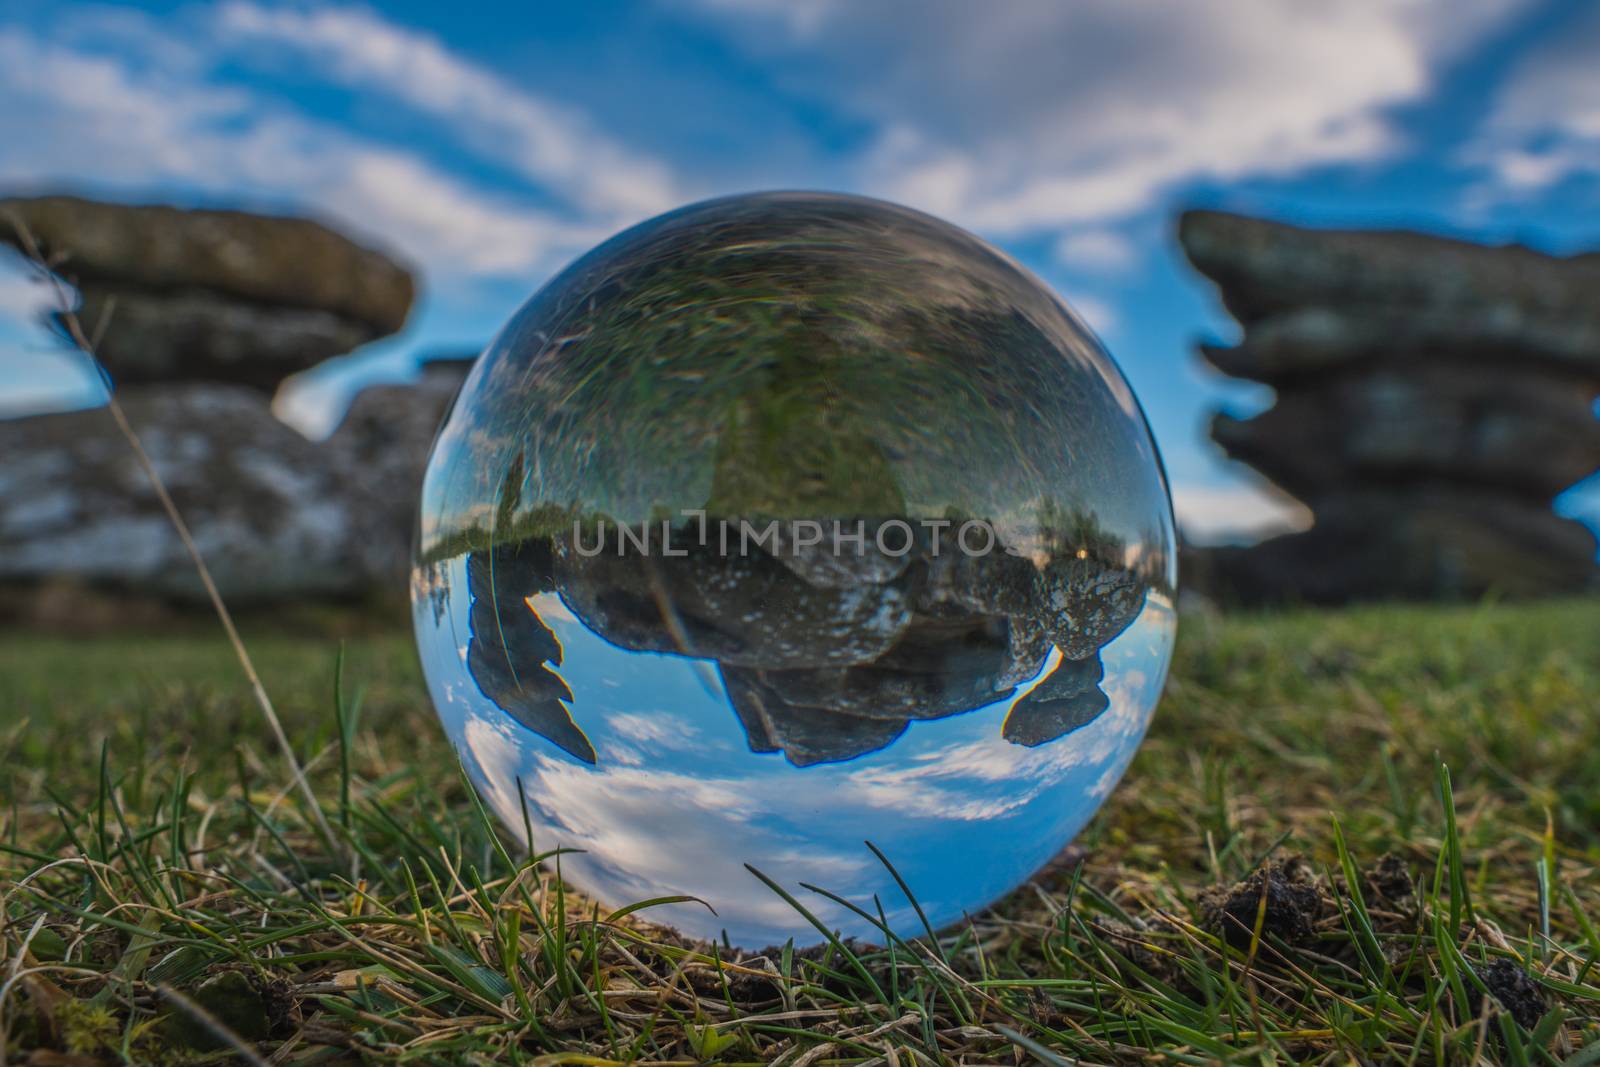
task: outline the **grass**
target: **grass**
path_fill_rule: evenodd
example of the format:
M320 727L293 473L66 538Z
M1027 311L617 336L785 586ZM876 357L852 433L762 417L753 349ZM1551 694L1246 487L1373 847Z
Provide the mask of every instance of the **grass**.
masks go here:
M468 792L422 693L407 635L365 633L341 645L321 633L245 635L315 788L332 837L305 811L220 635L118 636L72 640L4 633L0 649L0 1063L737 1063L1212 1062L1219 1061L1600 1063L1600 601L1186 618L1169 692L1130 774L1072 851L993 910L933 939L741 956L643 925L649 910L606 916L543 867L510 851Z

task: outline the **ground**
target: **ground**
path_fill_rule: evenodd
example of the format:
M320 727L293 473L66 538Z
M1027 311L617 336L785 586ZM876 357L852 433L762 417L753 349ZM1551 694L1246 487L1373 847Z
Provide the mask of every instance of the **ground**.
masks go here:
M69 639L0 633L0 1063L379 1062L473 1063L750 1062L788 1063L1355 1061L1600 1063L1600 787L1600 600L1525 606L1395 607L1184 619L1170 689L1130 774L1072 850L994 910L932 940L742 957L638 924L642 914L606 916L496 841L431 717L406 634L370 631L339 642L314 618L295 636L261 622L245 633L319 797L320 821L298 794L225 644L201 619L180 635Z

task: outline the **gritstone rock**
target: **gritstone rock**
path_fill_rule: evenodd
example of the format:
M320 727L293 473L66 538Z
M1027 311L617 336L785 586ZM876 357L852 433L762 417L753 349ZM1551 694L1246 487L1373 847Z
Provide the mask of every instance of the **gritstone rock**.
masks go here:
M196 380L226 382L271 391L286 377L401 328L415 294L411 275L402 267L315 221L238 212L105 203L66 196L0 199L0 239L19 246L18 221L30 232L55 270L78 288L82 296L81 318L90 332L110 313L97 352L115 382L125 384Z
M1315 516L1314 528L1255 546L1196 552L1190 573L1217 595L1245 601L1476 597L1491 591L1520 596L1570 593L1596 584L1595 538L1584 526L1552 514L1552 498L1600 468L1600 425L1593 410L1600 377L1600 256L1554 257L1521 247L1490 247L1416 233L1312 230L1241 216L1199 210L1183 216L1179 237L1192 263L1219 285L1222 301L1245 329L1236 346L1201 345L1203 358L1226 374L1270 384L1278 394L1274 407L1248 419L1218 414L1211 435L1230 457L1253 466L1306 504Z
M404 568L403 543L386 530L385 515L361 479L272 415L261 393L236 386L190 384L160 388L130 388L119 394L127 416L185 518L225 598L240 604L301 598L355 596ZM204 596L195 570L129 447L104 409L0 420L0 583L19 584L66 577L97 586L198 601Z

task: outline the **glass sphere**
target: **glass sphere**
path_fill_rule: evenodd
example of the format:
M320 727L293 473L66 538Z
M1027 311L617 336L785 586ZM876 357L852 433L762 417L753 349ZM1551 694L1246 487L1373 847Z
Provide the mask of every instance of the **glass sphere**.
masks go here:
M743 195L689 206L634 227L586 254L532 297L481 356L435 441L423 489L412 595L420 657L442 722L488 807L536 851L562 848L562 876L607 906L678 894L703 901L655 906L644 915L686 934L752 948L822 939L813 926L748 868L780 884L833 931L883 943L870 915L906 936L922 930L914 909L868 841L897 869L935 927L957 921L1014 889L1061 850L1099 807L1135 753L1163 685L1174 635L1174 529L1164 472L1136 397L1091 332L1039 281L990 245L938 219L881 202L833 194Z

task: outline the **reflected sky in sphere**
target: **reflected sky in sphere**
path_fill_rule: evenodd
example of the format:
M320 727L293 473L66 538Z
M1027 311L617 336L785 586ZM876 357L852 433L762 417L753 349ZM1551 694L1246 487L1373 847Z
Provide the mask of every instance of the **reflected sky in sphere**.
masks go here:
M520 838L526 813L537 849L567 848L562 875L609 906L678 893L707 901L652 909L652 920L752 949L821 935L745 868L748 863L793 892L832 929L881 942L871 923L800 883L824 887L911 935L921 924L866 840L896 864L935 926L954 922L1012 890L1061 849L1097 810L1136 751L1164 683L1174 633L1174 535L1165 477L1135 398L1096 340L1038 281L980 240L933 218L879 202L821 194L758 194L693 205L622 233L573 265L532 298L480 359L436 442L424 487L413 591L418 648L440 718L486 803Z

